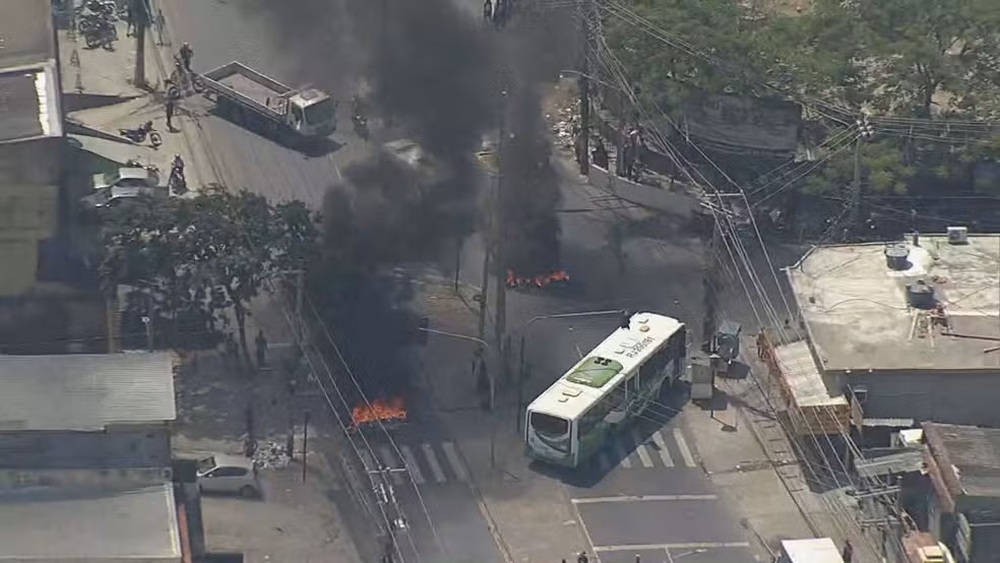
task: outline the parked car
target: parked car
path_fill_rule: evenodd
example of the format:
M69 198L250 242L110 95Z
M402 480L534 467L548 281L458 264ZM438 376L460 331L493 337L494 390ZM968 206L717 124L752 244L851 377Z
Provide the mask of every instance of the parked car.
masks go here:
M91 208L105 208L112 207L130 199L141 197L156 197L160 196L165 197L169 195L168 191L165 187L147 186L134 186L130 187L118 186L106 186L97 190L93 193L81 199L81 203L86 207Z
M92 185L95 190L99 190L107 187L157 187L160 183L160 179L158 173L154 170L148 168L138 167L123 167L114 172L95 174L92 178Z
M261 497L261 489L257 471L252 460L241 456L216 454L199 460L197 474L200 490L204 493L232 494L250 498Z

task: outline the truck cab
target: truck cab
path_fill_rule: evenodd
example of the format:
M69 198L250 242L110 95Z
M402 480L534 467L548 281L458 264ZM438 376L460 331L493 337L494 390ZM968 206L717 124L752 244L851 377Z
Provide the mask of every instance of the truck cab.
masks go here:
M306 89L294 93L288 100L289 107L287 115L289 126L301 135L308 137L324 137L335 131L336 121L335 117L337 106L336 102L328 95L317 89Z

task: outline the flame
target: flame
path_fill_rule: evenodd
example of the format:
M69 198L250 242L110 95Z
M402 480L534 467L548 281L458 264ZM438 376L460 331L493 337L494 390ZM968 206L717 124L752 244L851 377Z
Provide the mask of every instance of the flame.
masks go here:
M512 270L507 270L506 281L507 288L525 288L530 287L543 288L553 283L568 282L570 278L564 270L559 269L551 272L530 277L516 276Z
M387 400L377 399L369 404L357 405L352 410L352 422L355 427L364 424L379 421L405 421L407 418L407 413L402 397L395 397Z

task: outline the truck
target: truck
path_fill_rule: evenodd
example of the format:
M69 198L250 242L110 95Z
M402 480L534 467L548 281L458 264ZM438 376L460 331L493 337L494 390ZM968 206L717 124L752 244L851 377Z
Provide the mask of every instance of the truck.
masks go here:
M244 123L255 120L265 127L265 131L293 141L317 142L324 139L335 130L337 103L326 92L313 88L294 89L239 62L234 61L204 73L201 77L206 98L215 103L217 110Z
M831 538L815 538L811 539L782 540L779 553L775 559L776 563L844 563L844 558Z

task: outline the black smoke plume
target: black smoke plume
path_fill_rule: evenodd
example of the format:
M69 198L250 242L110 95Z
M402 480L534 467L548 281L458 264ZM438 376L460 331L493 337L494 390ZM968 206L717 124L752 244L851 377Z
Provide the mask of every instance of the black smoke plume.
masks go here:
M560 200L557 175L551 163L552 149L541 113L540 93L534 84L524 82L511 92L511 101L502 149L501 170L502 174L501 197L504 207L506 246L506 268L517 276L532 277L548 274L560 267L559 224L555 212Z

